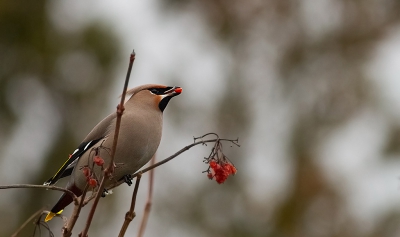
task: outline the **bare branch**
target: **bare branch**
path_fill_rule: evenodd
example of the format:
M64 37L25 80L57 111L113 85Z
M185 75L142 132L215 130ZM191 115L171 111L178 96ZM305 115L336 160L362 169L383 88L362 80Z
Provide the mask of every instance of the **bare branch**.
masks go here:
M216 139L207 140L196 142L187 146L186 146L171 156L163 160L140 171L142 174L148 172L148 171L157 167L173 159L178 156L184 152L197 145L220 141L228 141L232 143L237 146L241 146L237 143L237 139L234 140L230 139L218 139L220 138ZM139 172L137 173L136 173L131 177L133 178L137 176Z
M133 192L130 209L129 210L126 214L125 216L125 220L121 228L120 232L118 236L121 237L123 237L130 223L136 215L134 211L135 207L137 194L139 185L141 178L142 175L139 173L136 179L135 187Z
M36 232L38 229L39 233L39 236L41 236L41 227L45 228L48 232L48 234L50 237L54 237L54 235L50 228L49 227L47 223L41 220L41 216L44 214L48 214L49 212L49 211L42 210L40 214L36 220L35 220L33 224L35 225L32 236L36 236ZM60 214L59 217L62 217Z
M217 139L219 139L219 135L216 133L214 133L210 132L212 133L207 133L203 135L198 137L194 137L194 141L195 143L197 139L198 140L210 135L213 135L217 137Z
M36 217L40 214L40 217L42 213L44 209L45 208L41 208L28 218L16 231L11 237L16 237L22 229Z
M70 237L72 234L72 230L78 218L86 196L88 189L88 185L86 185L82 195L79 199L78 204L76 204L74 205L74 209L69 220L66 225L65 224L62 230L63 237Z
M133 63L135 59L135 52L133 51L130 56L129 66L128 69L121 98L121 100L118 106L116 111L117 115L116 122L113 144L111 151L111 159L108 167L104 170L104 174L102 178L93 204L91 209L84 229L79 236L86 237L92 220L98 203L104 189L105 183L105 179L111 176L114 170L114 158L117 145L120 127L121 120L124 109L124 104L127 88L129 81L130 76Z
M149 216L152 203L152 199L154 182L154 169L151 169L149 175L150 176L149 183L149 189L148 196L146 204L142 221L139 229L138 236L138 237L142 237L144 234L145 229L147 225L147 223ZM151 161L151 165L154 165L155 163L156 157L155 155Z
M161 165L162 165L175 158L184 152L195 146L200 145L204 145L208 143L214 143L218 141L227 141L239 147L241 146L238 143L238 139L221 139L217 138L217 139L204 140L192 143L192 144L186 146L174 154L157 163L146 168L140 171L139 171L132 175L132 178L135 178L139 173L143 174ZM122 180L115 183L111 186L110 185L109 189L112 189L124 183ZM195 138L195 140L199 139L199 138ZM202 138L205 136L201 136L203 137L199 137Z
M77 196L71 191L67 189L55 186L38 185L26 184L15 184L13 185L0 185L0 189L5 189L24 188L37 188L54 190L61 191L65 193L66 193L72 197L74 202L77 203Z

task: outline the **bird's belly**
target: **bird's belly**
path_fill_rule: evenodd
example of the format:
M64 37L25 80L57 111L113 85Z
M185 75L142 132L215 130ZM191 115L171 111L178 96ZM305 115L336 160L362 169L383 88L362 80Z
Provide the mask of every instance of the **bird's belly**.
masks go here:
M141 129L121 129L117 145L114 162L115 164L115 169L111 180L107 180L106 187L109 187L119 181L123 176L134 173L147 163L154 155L159 145L161 138L161 128L146 126L148 127L142 126ZM103 174L102 168L88 161L92 161L95 154L95 152L87 152L83 155L89 158L81 159L74 171L75 175L74 176L76 185L84 187L87 181L86 177L84 177L81 169L84 166L88 166L92 169L99 182ZM107 167L111 159L111 149L113 142L113 134L111 134L106 138L98 142L92 149L92 151L97 149L100 157L104 159L105 162L103 168Z

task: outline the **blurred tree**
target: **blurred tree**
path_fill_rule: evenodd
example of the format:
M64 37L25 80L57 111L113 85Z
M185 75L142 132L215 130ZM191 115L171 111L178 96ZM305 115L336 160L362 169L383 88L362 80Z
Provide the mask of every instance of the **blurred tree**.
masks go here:
M258 106L268 104L271 98L264 95L269 90L261 85L267 85L266 81L275 81L275 92L278 96L279 103L288 105L293 117L284 122L290 123L290 142L285 145L293 165L290 184L282 200L277 202L278 206L271 208L268 203L259 203L246 190L245 181L230 180L222 188L199 187L196 193L185 193L167 203L169 208L174 203L179 203L179 208L186 211L171 213L163 207L161 213L166 212L178 222L200 231L206 236L396 236L389 230L385 235L375 234L385 232L383 227L399 216L390 212L386 219L368 234L353 223L359 223L344 207L344 201L337 188L327 181L324 171L318 162L317 149L328 132L346 124L360 110L367 107L374 109L375 105L369 82L364 70L372 51L385 35L388 28L400 23L400 1L289 1L274 0L270 1L180 0L168 0L160 4L170 11L191 13L203 20L215 37L232 55L231 70L227 74L224 96L216 109L215 120L223 134L244 137L256 118L255 112L266 109ZM244 166L252 152L244 147L233 159L239 168ZM387 150L391 152L396 145L397 133L393 133ZM276 78L268 78L262 75L275 75ZM253 99L266 101L260 103ZM243 216L250 212L252 216Z
M48 95L46 99L51 101L52 106L44 116L60 120L56 130L44 135L55 138L51 141L51 150L38 160L32 160L29 154L24 154L24 164L31 165L34 161L43 164L36 172L37 176L21 177L20 181L27 183L40 184L55 172L55 167L59 167L76 144L78 144L87 130L101 119L97 117L103 112L105 102L108 96L114 68L120 53L116 36L110 29L95 22L80 26L68 31L60 29L50 20L49 13L52 9L48 1L41 0L32 2L31 1L0 1L0 53L1 57L0 72L0 141L7 142L11 139L17 131L18 126L22 126L25 106L30 101L35 101L36 97L42 94ZM42 190L19 190L15 198L18 205L2 205L3 218L13 217L15 221L0 225L0 236L8 236L29 216L49 201L43 196L49 193ZM30 133L36 134L44 128L36 127L29 127ZM32 234L32 229L28 228L20 236L27 236ZM39 109L47 104L43 103L32 109ZM0 160L14 158L1 156Z
M250 1L202 0L170 0L158 2L164 11L193 14L206 25L216 41L230 56L226 66L225 90L221 91L221 99L215 103L214 117L209 119L223 136L239 136L245 145L230 157L239 169L238 178L231 179L219 187L204 185L187 190L182 189L156 197L160 216L172 226L205 236L396 236L399 213L395 210L387 213L370 228L366 228L346 207L345 198L338 187L329 182L326 172L320 165L318 150L330 132L344 126L362 110L367 108L377 113L376 100L364 69L373 51L391 27L398 26L400 18L400 2L390 0L352 1L346 0L302 1L284 0ZM3 57L0 66L0 146L14 134L22 119L21 108L44 91L55 104L49 113L59 114L60 122L50 153L46 154L36 180L24 179L30 183L42 183L62 163L65 156L91 126L96 122L110 82L109 78L119 51L114 36L102 26L91 24L72 31L60 30L49 18L50 8L46 0L33 3L18 1L1 1L0 6L0 53ZM247 140L251 132L257 133L270 132L256 125L269 123L277 110L273 106L289 110L279 126L286 128L289 139L281 145L291 166L289 174L290 182L281 188L281 193L275 197L257 197L249 191L252 176L254 152ZM0 224L13 214L18 213L15 223L0 226L0 235L7 235L28 216L42 206L43 191L27 190L15 197L20 206L3 206ZM398 124L392 123L384 153L398 153ZM259 189L268 191L267 183ZM28 161L31 154L27 153L23 158ZM263 146L268 141L260 141L258 145ZM265 121L257 121L261 116Z

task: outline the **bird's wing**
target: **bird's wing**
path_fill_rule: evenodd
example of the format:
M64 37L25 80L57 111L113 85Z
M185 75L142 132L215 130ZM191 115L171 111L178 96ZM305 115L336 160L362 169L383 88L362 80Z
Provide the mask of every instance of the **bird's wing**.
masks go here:
M56 174L46 181L43 185L52 185L56 183L59 179L70 175L76 164L81 155L91 148L92 146L102 139L103 138L98 138L100 139L90 141L88 142L82 142L81 144L68 159L61 167L56 173Z
M74 168L80 157L94 145L109 134L110 126L111 128L117 113L112 113L95 126L91 132L87 136L79 146L68 159L64 163L61 167L56 173L56 174L46 181L43 185L52 185L56 183L60 179L69 176L72 172Z

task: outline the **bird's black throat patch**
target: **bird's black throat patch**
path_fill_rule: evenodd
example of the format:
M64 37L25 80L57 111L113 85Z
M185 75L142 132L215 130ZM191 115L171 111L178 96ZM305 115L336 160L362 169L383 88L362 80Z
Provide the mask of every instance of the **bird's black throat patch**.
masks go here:
M166 96L168 97L164 97L159 103L159 108L161 111L162 112L164 111L169 102L172 97L173 96Z

